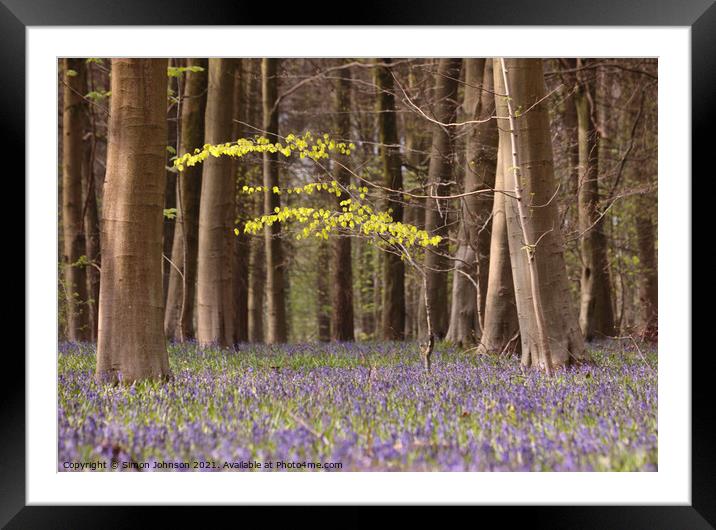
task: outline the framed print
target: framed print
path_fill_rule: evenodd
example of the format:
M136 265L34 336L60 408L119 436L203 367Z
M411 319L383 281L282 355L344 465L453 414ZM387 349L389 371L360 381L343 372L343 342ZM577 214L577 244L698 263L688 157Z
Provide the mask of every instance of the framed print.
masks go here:
M716 519L713 446L705 356L691 353L691 175L693 162L705 162L712 109L716 8L708 1L602 4L566 2L360 5L349 8L343 25L319 25L280 9L268 17L256 6L217 2L201 7L181 0L140 4L1 0L2 107L7 153L23 153L25 213L25 359L14 358L3 406L1 519L10 529L54 523L75 527L98 518L125 525L136 505L471 505L506 511L550 527L712 528Z

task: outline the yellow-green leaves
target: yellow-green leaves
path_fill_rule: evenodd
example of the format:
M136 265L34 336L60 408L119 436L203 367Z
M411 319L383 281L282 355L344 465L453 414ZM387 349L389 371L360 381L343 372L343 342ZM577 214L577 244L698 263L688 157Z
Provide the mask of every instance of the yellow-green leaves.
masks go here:
M427 232L412 225L394 221L388 212L375 212L369 205L356 203L350 198L340 202L341 211L308 207L276 207L273 214L268 214L246 222L244 228L245 233L256 234L262 230L264 226L270 226L277 222L294 221L304 226L296 235L297 240L313 237L327 240L330 233L353 233L365 236L376 236L381 244L400 245L407 248L417 245L424 247L437 245L441 240L440 236L431 237Z
M174 165L179 171L183 171L185 167L193 166L204 161L210 156L216 157L223 156L241 157L253 153L279 153L287 157L297 152L301 159L308 157L315 161L328 158L330 152L347 155L356 146L352 143L336 142L332 140L326 135L320 138L314 138L309 131L302 136L290 134L281 142L273 143L265 137L258 137L254 139L243 138L233 142L213 145L207 144L191 153L187 153L175 160Z
M203 67L195 65L185 67L179 67L169 66L167 70L168 77L180 77L183 73L188 72L200 72L205 71Z

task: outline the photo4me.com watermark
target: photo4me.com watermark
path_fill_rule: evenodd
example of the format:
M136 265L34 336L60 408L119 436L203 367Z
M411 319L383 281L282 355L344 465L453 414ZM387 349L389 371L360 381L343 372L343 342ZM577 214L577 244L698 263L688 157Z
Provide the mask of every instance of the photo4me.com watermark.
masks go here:
M295 470L340 470L344 465L340 462L317 462L277 460L264 462L255 460L249 461L177 461L169 462L156 460L140 462L129 460L112 460L111 462L103 461L91 461L83 462L63 461L61 467L61 471L156 471L189 470L244 471L261 470L286 471Z

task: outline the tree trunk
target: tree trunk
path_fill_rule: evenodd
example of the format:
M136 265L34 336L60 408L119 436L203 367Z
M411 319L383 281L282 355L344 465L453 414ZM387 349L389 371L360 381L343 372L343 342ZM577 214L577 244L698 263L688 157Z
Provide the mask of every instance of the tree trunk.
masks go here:
M404 116L405 128L405 160L408 170L405 175L409 183L404 184L406 188L424 184L425 179L423 173L425 163L426 139L424 123L420 117L412 113ZM405 338L414 339L418 336L419 328L420 308L424 305L421 296L422 277L415 267L406 268L405 281L406 313ZM404 211L404 216L406 223L414 225L420 229L424 228L425 215L424 202L407 196ZM419 93L419 81L414 68L409 69L409 88L415 104L419 106L423 105Z
M384 186L392 190L402 190L403 184L401 161L394 97L393 93L394 85L390 66L377 66L375 73L378 95L378 112L381 156L383 172ZM405 288L404 284L405 270L404 263L400 255L390 251L382 252L383 262L382 318L381 324L383 340L403 340L405 329ZM403 206L401 193L397 192L386 192L386 209L392 210L391 216L395 222L403 222ZM390 63L391 59L383 59L382 63Z
M354 341L353 273L352 268L352 237L339 235L333 239L332 260L331 266L332 282L331 294L332 302L332 320L331 325L332 339L336 341ZM351 105L351 73L349 68L340 71L341 78L336 83L336 132L342 141L348 141L351 133L350 115ZM336 159L340 164L334 165L333 178L342 186L348 186L350 182L350 175L347 169L340 165L347 163L347 157L337 154ZM335 198L338 203L345 198ZM337 205L339 212L341 207Z
M287 339L286 314L284 288L285 263L281 239L281 223L276 223L265 227L266 277L268 325L266 340L268 344L284 343ZM277 71L279 60L265 57L262 61L263 129L271 142L278 141L279 126L278 115L278 84ZM264 204L264 212L268 214L273 213L275 208L280 206L280 196L272 192L273 186L279 186L278 153L263 153Z
M639 259L640 265L640 280L638 286L638 297L641 308L641 334L646 340L655 341L657 337L658 329L658 278L657 259L654 224L651 217L651 208L653 208L654 200L649 194L637 198L637 206L636 227Z
M199 223L198 284L198 340L202 345L217 344L223 347L232 346L234 338L234 306L232 276L234 238L235 180L232 170L233 164L231 158L209 156L203 164L203 169ZM234 69L233 59L209 59L208 93L205 122L205 140L208 145L229 142L232 130Z
M189 340L194 338L194 313L197 272L199 211L202 180L202 165L186 167L178 176L176 184L177 210L171 261L182 271L183 279L174 267L171 267L165 319L165 332L168 339L179 340ZM208 63L206 59L188 59L187 66L199 66L206 70L198 72L186 71L181 103L181 116L179 156L199 148L204 144L207 81L208 77L207 71Z
M166 307L169 297L170 280L171 272L175 266L179 266L176 262L170 263L166 258L171 259L176 229L176 217L173 219L165 216L163 224L163 259L162 263L163 273L163 283L164 301ZM177 199L176 195L177 179L176 174L167 170L165 190L165 195L164 210L177 209ZM176 133L168 135L166 145L176 146ZM168 164L168 150L165 154ZM176 129L173 126L168 129Z
M599 210L598 147L598 132L596 126L596 109L594 83L585 76L580 75L575 100L577 115L579 164L578 179L578 214L581 239L581 258L582 262L581 287L581 300L579 320L582 333L588 342L596 337L612 336L615 334L607 251L607 243ZM577 67L582 66L582 60L577 58Z
M564 245L558 218L550 129L547 111L542 63L542 59L503 59L507 71L503 74L501 59L493 59L497 115L511 119L498 119L500 150L505 163L505 188L513 193L506 200L506 216L512 269L521 338L522 364L547 370L589 360L578 324L578 317L571 298L564 259Z
M100 248L100 231L95 183L94 164L96 138L94 137L96 131L93 127L92 136L92 146L87 142L84 149L83 172L83 186L85 190L85 197L83 201L85 213L84 217L85 253L89 264L86 269L88 297L88 308L92 341L97 341L98 315L98 309L101 259Z
M62 209L64 285L67 303L67 338L71 341L88 341L91 337L88 302L86 266L78 261L86 253L83 219L82 167L83 163L83 140L85 116L83 106L83 95L85 91L85 65L83 59L64 59L63 135L62 166Z
M438 71L435 78L435 100L433 106L433 119L440 123L432 123L432 142L428 177L429 185L427 189L429 195L448 195L450 190L448 183L452 178L453 157L452 144L454 128L443 125L455 121L458 104L458 84L462 59L441 58L438 64ZM425 264L427 279L427 302L430 307L433 334L439 339L444 337L447 331L449 318L448 297L448 273L451 263L447 255L449 251L448 238L448 201L441 199L426 199L425 228L430 235L439 235L444 237L437 247L426 248ZM421 307L420 334L424 338L427 333L424 303Z
M331 267L331 249L327 241L321 239L318 243L317 265L316 272L316 301L318 341L323 342L327 342L331 340L331 289L329 283L329 271ZM335 282L335 274L333 278Z
M249 270L248 295L248 341L254 343L264 342L264 313L266 282L265 261L265 243L263 234L249 236ZM261 129L263 120L261 104L262 97L261 90L260 59L245 59L244 63L246 67L245 72L245 104L244 121L248 122L247 131L250 136L254 135L257 129ZM245 204L248 209L247 216L253 218L263 213L263 195L254 193ZM247 177L252 182L261 177L263 168L251 162Z
M265 286L266 275L265 268L265 245L263 240L257 237L250 238L249 274L248 313L248 338L249 342L256 343L264 342L264 320Z
M465 197L461 200L462 216L459 231L459 244L456 256L451 315L447 339L458 344L473 342L481 336L484 320L490 253L490 224L493 196L486 194L478 194ZM492 62L481 59L468 59L465 63L465 93L464 98L465 120L490 120L470 127L466 143L466 157L464 183L464 192L494 188L497 152L497 130L496 121L489 118L494 115L494 102L492 74Z
M243 222L247 220L247 212L249 208L250 198L241 193L242 186L248 185L248 180L246 162L241 159L234 159L232 171L235 177L236 185L235 195L236 201L235 219L241 221L237 224L238 232L234 241L233 283L235 306L234 342L248 342L248 294L250 242L249 237L243 230ZM251 135L243 123L245 118L247 106L247 86L244 82L245 74L245 60L235 60L235 66L232 141Z
M505 208L506 195L497 191L494 196L492 215L492 223L489 268L485 306L485 317L480 349L488 353L502 353L506 348L511 349L511 341L515 339L515 349L517 349L516 336L519 332L519 328L510 261L510 252L508 242ZM501 153L497 153L497 169L494 190L505 190L505 165Z
M359 277L358 281L359 287L358 291L360 302L360 327L364 339L374 338L376 329L375 312L373 305L374 301L374 294L373 279L374 275L373 258L373 247L365 242L358 247Z
M142 379L163 379L169 375L169 365L163 328L162 253L163 208L165 191L167 67L167 59L112 59L111 92L106 179L104 190L102 230L102 261L96 375L98 379L130 383Z

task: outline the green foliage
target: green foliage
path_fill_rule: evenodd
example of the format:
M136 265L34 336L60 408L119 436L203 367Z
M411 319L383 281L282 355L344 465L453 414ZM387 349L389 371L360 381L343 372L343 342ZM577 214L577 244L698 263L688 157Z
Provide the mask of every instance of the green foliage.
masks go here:
M168 66L167 73L169 77L179 77L186 72L202 72L205 70L202 66L192 65L194 66L182 67Z
M302 231L295 237L299 240L313 236L317 238L328 239L329 233L346 232L355 232L365 236L378 236L382 243L390 245L401 245L407 248L418 244L423 247L430 245L437 245L441 240L440 236L430 237L428 233L412 225L394 221L389 212L376 212L368 205L355 202L349 198L340 202L341 212L322 208L300 207L276 207L274 214L265 215L245 223L244 233L255 234L260 232L264 226L270 226L276 222L294 221L303 225Z
M440 236L432 236L412 225L394 221L389 212L377 212L367 204L358 202L353 198L347 198L340 202L340 211L309 207L277 207L272 214L267 214L246 222L244 228L245 233L256 234L266 226L270 226L277 222L295 221L303 225L303 230L295 237L300 240L311 236L327 239L330 232L351 232L366 236L377 236L380 245L400 245L404 247L437 245L441 240ZM301 136L289 134L283 142L272 143L267 138L243 139L223 144L203 146L174 160L174 167L181 171L204 161L209 157L229 156L239 158L252 153L279 153L287 157L297 152L301 159L307 158L318 161L329 157L329 153L348 155L356 148L353 143L336 142L327 134L317 138L308 132ZM353 185L342 187L335 180L330 183L310 183L303 186L283 189L275 186L270 191L275 194L311 194L324 191L339 198L350 192L355 192L361 200L366 198L367 188ZM249 195L266 191L263 186L243 185L242 192ZM238 236L240 230L234 229Z
M350 156L351 150L355 148L354 144L333 141L327 133L315 140L310 132L302 136L290 134L286 137L284 143L279 142L273 143L265 137L257 137L253 139L242 138L234 142L214 145L206 144L201 149L197 148L193 153L187 153L175 160L174 165L180 171L204 161L210 156L218 157L227 156L238 158L254 153L258 154L269 153L279 153L289 158L293 153L297 153L301 159L309 158L315 161L328 158L330 152L337 152Z
M177 209L175 208L169 208L163 210L164 217L168 219L175 219L176 217Z
M107 98L111 95L111 91L103 90L94 90L89 92L85 96L85 98L89 99L96 102Z
M67 69L65 73L66 76L69 77L74 77L78 75L78 72L72 69Z

